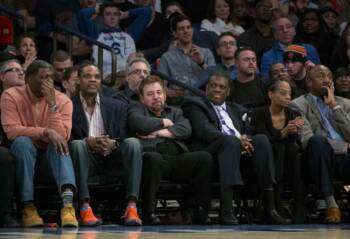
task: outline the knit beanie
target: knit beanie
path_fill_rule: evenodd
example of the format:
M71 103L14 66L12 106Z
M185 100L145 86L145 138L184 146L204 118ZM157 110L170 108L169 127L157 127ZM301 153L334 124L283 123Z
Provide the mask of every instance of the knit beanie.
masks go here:
M305 63L307 60L307 54L306 50L303 46L299 45L289 45L285 50L284 52L283 59L285 63L288 62L298 62Z

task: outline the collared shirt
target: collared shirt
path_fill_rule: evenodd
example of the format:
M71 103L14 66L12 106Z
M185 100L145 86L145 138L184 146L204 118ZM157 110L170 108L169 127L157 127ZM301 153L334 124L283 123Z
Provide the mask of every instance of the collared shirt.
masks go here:
M86 100L83 98L81 94L80 93L80 98L82 103L83 109L85 113L88 123L89 133L89 137L93 137L100 136L105 134L105 130L102 116L101 112L100 97L98 93L96 96L94 109L92 114L88 113L88 108Z
M330 107L325 104L321 98L313 95L311 95L313 100L317 107L322 118L324 124L328 132L328 138L335 140L343 140L341 135L336 131L331 123L332 119L332 113Z
M227 111L227 107L225 102L221 105L216 105L212 104L220 121L221 127L221 132L227 135L234 135L238 138L241 138L241 134L240 133L234 126L232 120L229 115Z

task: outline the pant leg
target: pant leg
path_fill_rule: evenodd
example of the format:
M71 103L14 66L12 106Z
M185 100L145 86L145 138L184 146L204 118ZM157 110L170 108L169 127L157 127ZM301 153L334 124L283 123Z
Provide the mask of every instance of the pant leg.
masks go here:
M214 158L218 160L220 175L220 179L221 191L231 186L238 185L243 185L243 182L240 170L241 148L241 143L239 139L228 135L223 135L209 145L205 150L212 154Z
M142 201L143 215L148 215L155 210L157 194L159 186L163 173L163 172L167 167L169 170L169 165L167 161L164 160L162 155L156 152L145 152L143 156L142 182Z
M45 160L48 160L50 167L56 183L59 189L59 192L62 188L62 186L70 186L74 188L76 191L76 187L74 170L72 162L70 155L64 155L59 153L54 149L53 145L49 144L46 150L45 156Z
M318 190L323 193L327 196L333 195L333 165L334 161L333 152L332 148L325 137L314 135L309 140L307 148L307 155L309 163L310 172L312 180L315 183Z
M89 152L85 141L83 140L75 140L70 143L70 148L71 156L74 167L75 173L78 189L78 193L79 199L90 199L88 184L88 179L90 175L91 169L91 165L92 161L95 161L94 156L90 153Z
M266 135L259 134L252 137L252 142L254 149L252 156L247 158L251 160L253 165L256 176L258 181L259 187L262 190L272 188L275 182L275 174L274 170L275 170L272 148L270 143Z
M204 151L196 151L194 152L186 153L175 156L176 158L172 160L171 165L171 171L170 176L173 181L181 183L186 183L190 182L193 186L194 191L193 191L196 201L197 205L202 207L208 210L210 209L211 189L211 182L213 165L213 161L212 157L208 152Z
M34 201L34 179L35 167L37 159L37 150L32 141L29 137L24 136L20 136L13 141L11 145L11 154L15 157L16 163L16 179L18 186L22 202L27 201Z
M11 213L11 204L14 191L15 183L15 166L14 159L7 148L3 147L0 147L0 180L1 184L0 197L0 219L4 214L8 214Z
M300 151L300 147L295 143L291 143L286 145L286 158L285 165L284 169L286 173L285 174L287 180L292 187L293 192L295 196L303 197L304 191L304 183L302 177L301 156Z
M142 152L141 145L139 139L135 138L127 138L121 143L120 147L123 164L126 171L125 173L126 177L125 179L126 183L126 197L128 198L131 196L138 198L139 194L142 172Z
M278 210L281 206L281 196L283 191L284 181L284 172L287 148L286 143L280 142L273 142L272 144L274 160L275 169L274 169L276 177L275 176L276 181L275 190L275 200Z
M350 152L348 151L346 155L340 155L335 157L335 168L336 174L335 176L340 179L343 183L349 185L350 183Z

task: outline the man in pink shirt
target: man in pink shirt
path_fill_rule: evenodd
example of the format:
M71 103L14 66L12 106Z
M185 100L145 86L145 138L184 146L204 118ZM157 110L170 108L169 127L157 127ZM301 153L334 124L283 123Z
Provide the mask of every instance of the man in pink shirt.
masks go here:
M68 97L54 89L53 82L54 71L51 65L45 61L37 60L32 63L27 69L25 79L27 85L21 86L13 87L3 92L1 99L1 120L3 127L8 139L12 141L11 152L16 160L16 175L22 203L23 203L22 218L22 225L26 227L43 226L43 220L38 214L33 202L34 196L34 176L37 163L42 164L50 168L62 198L63 204L61 211L61 226L77 227L78 223L75 216L75 211L72 205L73 193L76 189L74 171L67 144L70 135L72 123L72 103Z

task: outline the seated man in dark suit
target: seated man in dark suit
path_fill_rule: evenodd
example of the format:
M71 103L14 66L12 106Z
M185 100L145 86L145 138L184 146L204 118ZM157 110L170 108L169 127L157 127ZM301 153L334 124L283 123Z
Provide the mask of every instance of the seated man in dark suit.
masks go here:
M129 106L128 116L129 129L139 137L145 153L143 160L143 220L145 224L158 224L159 220L154 213L157 199L157 192L161 178L165 178L178 183L190 183L193 187L193 194L196 200L196 206L193 219L194 223L204 224L209 222L208 213L210 205L210 184L212 168L212 158L210 154L204 151L190 152L183 141L191 136L191 127L189 121L183 117L181 109L176 108L165 105L166 96L164 83L158 76L150 76L141 82L139 90L141 103L134 103Z
M218 161L220 173L221 193L221 223L228 225L239 224L234 214L232 206L233 194L233 186L243 185L243 182L240 169L240 162L242 158L246 158L251 161L253 169L253 173L257 178L257 182L262 195L264 207L266 214L266 222L276 224L289 224L290 220L285 219L280 216L275 209L274 196L274 185L275 181L273 155L271 147L268 138L264 135L257 135L250 137L244 133L244 126L242 109L243 107L233 103L229 103L225 101L230 91L229 86L229 77L221 73L216 73L211 76L206 88L206 94L209 99L191 98L186 99L183 105L183 109L186 116L190 119L193 129L194 136L198 143L194 149L204 150L212 154Z
M121 170L117 166L121 159L125 167L125 175L128 206L123 217L125 225L141 225L142 223L138 215L136 207L136 203L138 196L142 170L142 159L141 146L138 139L134 138L126 138L127 106L120 101L112 98L102 96L99 92L101 85L101 76L100 71L94 64L88 63L81 66L78 71L79 81L79 91L77 95L72 98L73 104L73 120L72 137L71 148L72 158L75 166L78 188L79 198L81 202L80 217L80 222L82 225L93 226L100 224L100 220L95 217L89 205L89 201L90 197L87 183L89 176L103 175L109 175Z
M297 98L292 101L292 107L295 107L302 115L305 122L301 130L301 142L303 146L307 151L308 161L312 181L316 184L318 190L324 195L327 209L325 223L340 223L341 219L341 213L336 202L334 197L333 178L338 177L346 183L350 183L350 115L350 100L340 97L334 95L334 85L331 71L326 66L318 65L310 69L308 74L307 85L310 92Z

